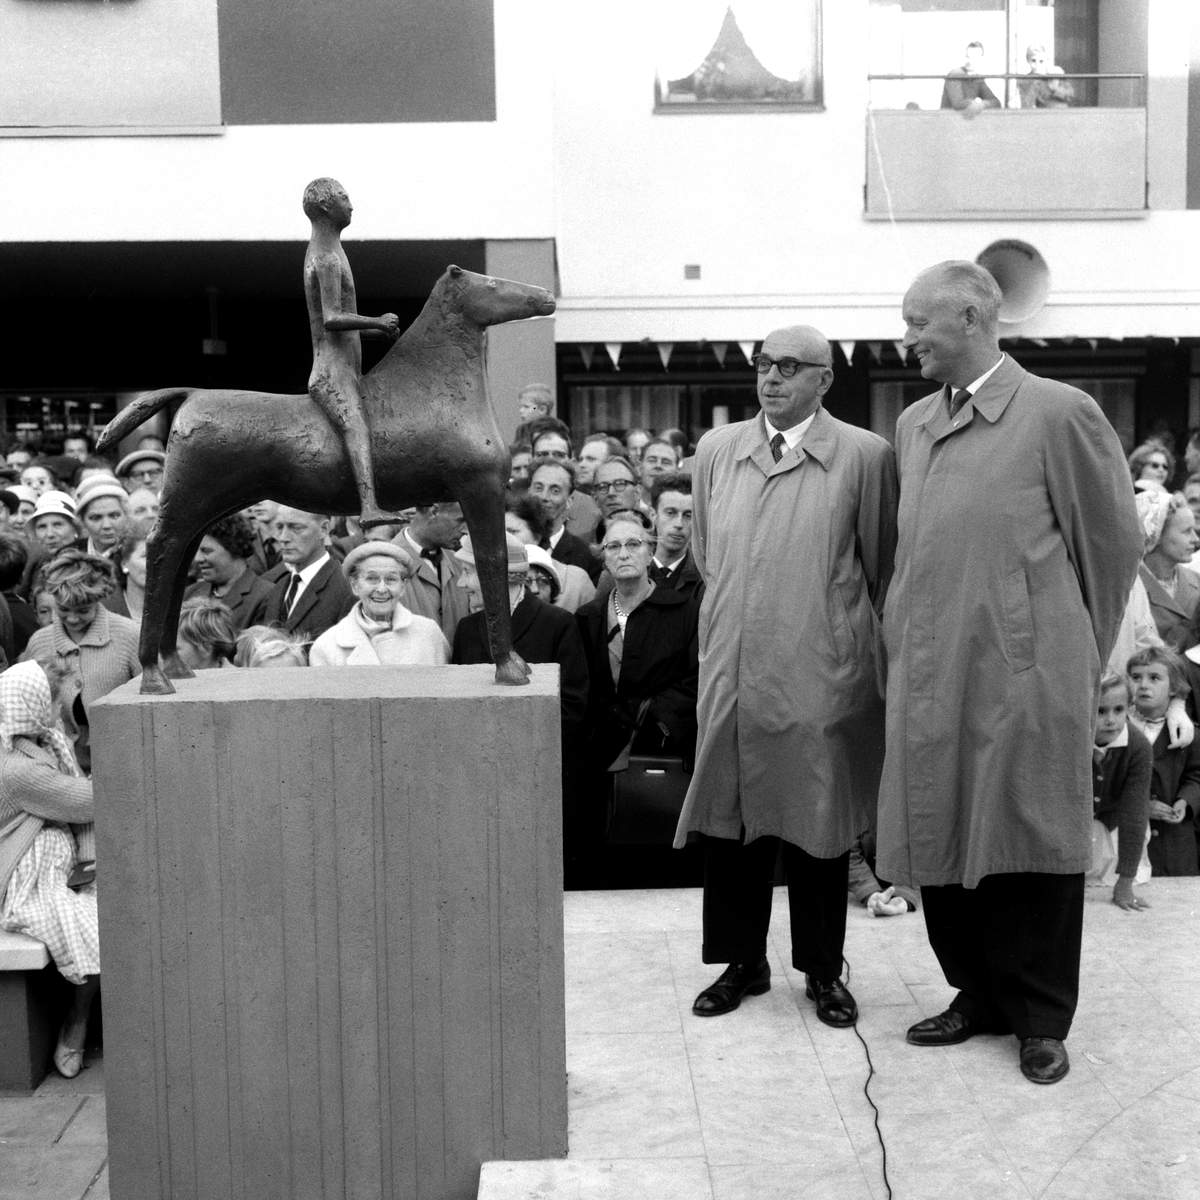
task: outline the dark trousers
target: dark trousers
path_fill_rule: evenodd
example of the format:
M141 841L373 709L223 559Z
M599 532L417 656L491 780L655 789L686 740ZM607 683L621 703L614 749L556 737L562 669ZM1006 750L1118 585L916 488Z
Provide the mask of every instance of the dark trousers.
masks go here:
M928 938L948 982L960 992L949 1007L967 1017L1000 1028L1007 1027L1019 1038L1038 1036L1065 1039L1077 1005L1084 902L1084 875L1078 874L1015 873L986 876L974 890L955 885L920 888Z
M728 839L704 837L703 956L704 963L756 962L765 956L772 901L775 866L781 843L778 837L761 837L748 844ZM785 841L781 849L789 897L793 967L825 982L840 978L846 923L849 852L832 859L820 859Z

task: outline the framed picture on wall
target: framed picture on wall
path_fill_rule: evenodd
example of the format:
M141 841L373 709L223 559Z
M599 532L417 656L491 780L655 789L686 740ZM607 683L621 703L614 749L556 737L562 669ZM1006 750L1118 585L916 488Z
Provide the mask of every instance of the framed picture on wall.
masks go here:
M823 105L820 22L820 0L659 0L655 5L655 109L659 112L725 112L765 108L820 109Z

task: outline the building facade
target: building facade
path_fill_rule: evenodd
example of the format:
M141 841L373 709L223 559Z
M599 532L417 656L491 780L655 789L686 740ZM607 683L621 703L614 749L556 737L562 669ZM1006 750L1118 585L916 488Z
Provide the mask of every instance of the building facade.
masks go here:
M501 422L514 428L518 387L535 379L556 385L560 412L577 432L680 425L691 434L756 411L749 356L769 329L798 320L820 326L837 346L833 412L884 433L925 386L901 349L900 298L915 271L940 259L991 257L1007 273L1005 347L1030 368L1091 390L1129 446L1153 430L1200 426L1200 12L1190 0L579 0L342 0L143 0L65 5L46 0L0 0L0 163L11 185L0 218L6 369L0 383L3 433L31 437L105 419L131 392L181 383L302 391L311 359L299 275L308 229L298 198L309 179L331 174L345 183L357 210L345 237L363 311L413 315L447 263L551 286L560 298L556 317L492 331L488 367ZM974 112L941 107L946 75L963 68L972 41L974 69L997 101ZM1072 88L1068 103L1028 72L1030 46L1039 45Z

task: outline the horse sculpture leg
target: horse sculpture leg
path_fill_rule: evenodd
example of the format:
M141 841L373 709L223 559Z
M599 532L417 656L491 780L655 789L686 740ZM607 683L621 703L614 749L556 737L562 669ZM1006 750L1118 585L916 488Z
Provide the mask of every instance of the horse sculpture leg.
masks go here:
M460 502L472 541L484 604L489 640L496 667L496 682L511 685L528 684L531 671L513 647L507 582L508 568L504 514L503 484L498 476L476 475L456 488L456 498Z
M199 547L204 533L198 533L192 538L179 562L174 575L169 603L165 616L159 646L164 675L169 679L194 678L194 672L180 657L178 651L178 629L183 598L187 585L187 570Z
M185 572L189 548L193 553L201 537L173 521L173 507L167 499L147 545L147 580L139 652L142 671L141 694L173 694L175 690L159 663L159 656L169 624L170 632L168 667L175 677L185 677L192 672L177 658L176 647L179 608L186 579ZM171 586L163 586L168 579Z

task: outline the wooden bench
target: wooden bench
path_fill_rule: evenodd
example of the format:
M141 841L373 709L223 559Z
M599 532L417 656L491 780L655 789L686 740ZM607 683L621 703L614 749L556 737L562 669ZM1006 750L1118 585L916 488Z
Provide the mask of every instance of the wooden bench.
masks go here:
M29 1092L37 1088L50 1070L59 1027L64 1013L64 988L68 987L53 965L45 945L34 938L0 929L0 1093Z

